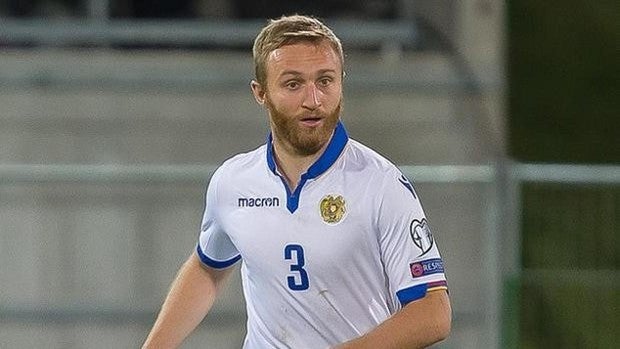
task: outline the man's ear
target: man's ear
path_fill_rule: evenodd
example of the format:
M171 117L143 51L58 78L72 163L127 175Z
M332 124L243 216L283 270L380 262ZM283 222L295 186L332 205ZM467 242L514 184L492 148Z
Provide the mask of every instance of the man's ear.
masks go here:
M261 84L254 80L250 81L250 86L255 99L260 106L264 105L265 101L265 90Z

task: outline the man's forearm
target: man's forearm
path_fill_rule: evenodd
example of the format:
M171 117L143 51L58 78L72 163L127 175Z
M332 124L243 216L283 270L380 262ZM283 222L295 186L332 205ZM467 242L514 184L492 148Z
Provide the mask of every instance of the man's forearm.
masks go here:
M356 349L373 348L396 349L412 349L425 348L446 338L450 332L451 322L451 307L445 290L431 292L421 299L408 304L402 309L370 332L358 338L342 344L333 349Z
M181 268L169 292L153 327L143 346L144 349L151 348L177 348L183 341L199 324L213 305L217 292L229 274L230 270L218 271L208 271L204 268L196 255L192 254Z

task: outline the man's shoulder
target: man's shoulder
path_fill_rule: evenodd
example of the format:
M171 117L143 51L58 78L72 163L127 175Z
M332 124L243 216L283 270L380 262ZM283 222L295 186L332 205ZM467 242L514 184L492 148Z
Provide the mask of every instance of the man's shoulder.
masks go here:
M353 139L349 139L349 154L351 159L360 166L369 171L376 171L380 173L386 173L386 171L390 171L397 170L396 166L387 158L371 148Z

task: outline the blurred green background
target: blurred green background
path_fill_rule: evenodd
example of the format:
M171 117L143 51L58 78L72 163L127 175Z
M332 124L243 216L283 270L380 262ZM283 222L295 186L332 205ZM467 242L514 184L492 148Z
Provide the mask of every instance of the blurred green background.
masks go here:
M524 162L620 163L620 2L612 0L581 1L573 0L554 0L546 1L524 0L511 0L508 7L509 56L508 67L510 93L508 102L510 114L510 152L513 157Z
M509 150L511 157L522 162L595 164L620 164L620 2L612 0L587 1L567 0L538 1L534 0L510 0L508 4L508 53L510 135ZM536 348L617 348L620 337L620 287L617 275L620 264L620 251L618 235L620 228L620 186L589 185L527 184L522 189L522 277L514 283L519 308L512 311L518 330L506 337L505 347Z

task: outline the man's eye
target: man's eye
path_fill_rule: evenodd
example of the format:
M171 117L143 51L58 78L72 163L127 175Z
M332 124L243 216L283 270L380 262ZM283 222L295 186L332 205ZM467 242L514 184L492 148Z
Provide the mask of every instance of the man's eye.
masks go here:
M330 84L332 80L331 78L324 78L319 80L319 84L322 86L326 86Z
M301 85L296 81L290 81L285 84L285 86L288 88L292 89L296 89Z

